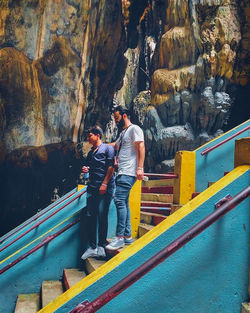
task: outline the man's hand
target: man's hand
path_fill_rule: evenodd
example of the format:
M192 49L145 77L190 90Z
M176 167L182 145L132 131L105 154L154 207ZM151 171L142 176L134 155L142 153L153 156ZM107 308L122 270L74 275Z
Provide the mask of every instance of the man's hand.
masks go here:
M138 180L142 180L144 175L144 173L143 168L137 168L136 172L136 176Z
M102 183L101 187L100 185L99 193L102 195L106 193L107 191L107 184Z
M89 171L89 167L85 166L83 166L82 169L82 173L87 173Z

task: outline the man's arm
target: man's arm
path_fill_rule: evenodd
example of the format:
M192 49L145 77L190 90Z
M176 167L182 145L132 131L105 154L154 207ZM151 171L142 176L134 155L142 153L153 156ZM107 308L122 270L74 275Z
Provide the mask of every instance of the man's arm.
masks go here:
M138 180L142 180L143 178L144 171L143 169L145 157L145 146L144 141L137 141L136 143L135 141L135 146L137 158L137 165L136 176Z
M108 183L114 172L114 168L113 166L114 162L114 158L115 152L113 148L109 147L106 151L106 163L108 167L106 174L101 186L100 185L99 193L101 194L105 194L107 190L107 187Z
M108 183L114 172L114 167L112 166L110 166L107 171L106 175L103 181L101 187L100 185L99 193L101 194L105 194L107 190L107 187Z

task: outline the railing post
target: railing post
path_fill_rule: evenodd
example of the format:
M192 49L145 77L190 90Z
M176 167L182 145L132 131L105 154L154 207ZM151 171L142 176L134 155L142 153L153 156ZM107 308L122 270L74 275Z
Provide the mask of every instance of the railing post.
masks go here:
M141 188L142 182L141 180L137 180L132 188L130 192L129 200L129 204L131 212L131 227L132 237L135 238L137 237L139 224L140 222L140 216L141 196Z
M192 195L195 191L195 151L177 151L175 158L175 165L174 172L179 176L174 181L174 193L173 202L176 204L180 204L184 205L191 199Z

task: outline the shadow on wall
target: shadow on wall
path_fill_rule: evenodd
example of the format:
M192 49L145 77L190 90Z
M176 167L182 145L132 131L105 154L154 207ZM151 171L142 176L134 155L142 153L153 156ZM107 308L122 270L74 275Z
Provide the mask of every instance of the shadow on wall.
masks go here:
M41 147L27 147L16 150L10 153L0 165L0 187L1 209L0 232L0 237L4 234L51 203L55 187L58 187L58 195L61 196L73 189L76 186L80 171L81 165L81 159L79 154L74 145L70 140L62 143L48 145Z

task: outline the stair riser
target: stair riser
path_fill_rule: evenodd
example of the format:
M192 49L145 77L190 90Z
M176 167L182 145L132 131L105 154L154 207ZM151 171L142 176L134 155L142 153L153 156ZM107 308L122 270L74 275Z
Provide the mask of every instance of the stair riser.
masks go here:
M65 289L67 290L73 286L75 284L85 277L86 277L86 274L83 272L76 269L64 269L63 272L63 280Z
M55 299L64 292L63 289L62 283L59 281L44 281L42 285L41 297L42 299L42 307L44 307L49 303Z
M159 224L166 219L165 217L157 216L153 216L153 225L155 226Z
M14 313L36 313L40 308L40 294L22 294L18 296L16 306Z
M142 193L150 193L167 194L173 194L173 186L159 186L157 187L142 187Z
M89 258L87 259L86 260L86 273L90 274L91 273L97 269L98 268L106 262L102 260L98 260L93 258Z

